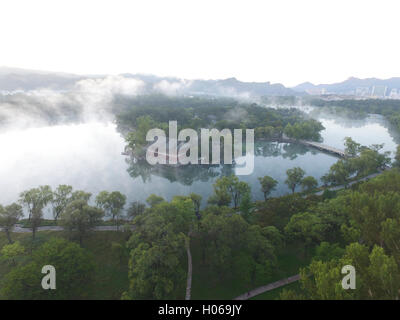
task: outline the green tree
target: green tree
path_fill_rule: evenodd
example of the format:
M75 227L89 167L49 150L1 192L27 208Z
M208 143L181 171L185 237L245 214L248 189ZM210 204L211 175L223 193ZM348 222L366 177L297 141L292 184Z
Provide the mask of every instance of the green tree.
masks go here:
M126 202L126 196L118 191L109 192L105 191L101 191L97 196L95 200L97 206L105 211L106 216L111 217L118 227L119 223L119 219L121 215Z
M29 218L32 230L32 238L35 239L36 230L40 225L43 215L43 210L46 206L52 199L53 195L50 186L46 185L25 191L20 194L20 203L27 208L29 214Z
M80 190L76 190L78 191L74 191L71 196L70 202L78 200L82 200L88 202L90 199L92 195L93 194Z
M6 234L9 244L10 242L11 245L12 241L10 233L13 229L15 224L19 221L19 219L23 217L23 212L22 207L18 204L14 203L5 207L4 207L0 205L0 227L2 227L2 229Z
M324 175L321 179L325 185L329 184L338 185L344 185L346 188L348 184L351 176L354 172L354 171L350 162L345 160L341 159L331 166L329 171L328 174Z
M286 170L287 178L285 181L285 182L291 190L293 194L295 191L295 189L298 184L300 184L305 174L305 171L299 167L295 167L291 169Z
M165 202L164 198L161 197L154 194L151 194L146 200L146 202L150 205L148 206L153 207L163 202L164 200Z
M345 137L344 139L345 151L346 155L350 157L354 157L357 156L361 149L361 145L353 140L351 137Z
M251 199L251 195L250 191L248 192L246 192L242 197L241 203L239 208L242 215L245 220L250 223L253 220L251 215L253 206Z
M259 177L258 179L261 185L261 189L263 193L265 201L267 200L267 196L275 189L278 183L279 182L269 176L265 176L263 177Z
M124 299L152 299L181 298L185 296L185 274L187 281L191 275L189 271L191 264L190 244L191 230L194 230L195 216L193 201L189 198L176 197L170 203L163 201L150 207L147 214L138 216L134 220L136 228L128 243L128 247L130 251L129 267L130 289L122 295ZM184 262L186 256L187 268Z
M100 222L104 215L104 211L102 209L88 205L87 201L83 200L75 200L70 203L65 209L60 216L60 222L63 227L71 233L76 231L79 241L79 242L82 247L83 240L92 229Z
M12 265L16 267L16 263L15 259L21 256L25 253L25 248L19 243L21 242L15 241L17 242L3 246L3 247L0 252L2 260L11 261Z
M193 202L195 210L196 216L199 217L200 213L200 209L202 198L203 197L195 193L190 193L189 197L190 197Z
M143 214L145 211L146 205L138 201L135 201L131 203L127 211L127 217L130 219L132 219L139 215Z
M315 178L311 176L307 176L301 180L301 186L303 190L304 191L309 192L318 187L318 182Z
M233 175L225 176L217 179L213 186L214 190L214 195L209 199L209 203L214 203L222 206L225 205L229 205L233 201L234 208L237 209L240 203L242 198L246 193L250 191L250 186L246 183L242 181L239 181L238 177Z
M0 297L4 299L32 300L45 299L83 299L88 298L91 292L91 288L95 267L92 256L86 250L79 247L79 245L72 243L60 238L52 238L34 251L31 261L24 265L13 268L9 273L5 275L3 284L0 290ZM43 265L51 265L55 267L56 271L56 290L42 290L41 281L44 275L41 272Z
M59 185L53 193L53 196L51 202L53 209L53 216L56 221L62 212L66 207L71 200L72 192L72 186L66 185Z
M393 166L398 167L400 167L400 145L398 145L396 149L395 158L395 162L394 160Z
M216 214L212 212L205 213L200 221L199 232L199 236L202 250L201 254L203 267L207 270L208 274L216 274L218 278L227 281L239 281L245 283L249 286L249 289L262 279L271 274L276 263L273 241L278 241L277 233L269 228L263 228L257 225L250 225L241 215L226 213L222 213Z
M383 248L375 245L370 252L367 246L356 243L348 245L342 258L338 259L332 259L328 261L314 260L308 267L301 270L301 285L306 298L311 299L327 300L340 299L369 299L373 300L380 299L391 299L395 300L399 299L400 285L400 279L399 268L393 257L389 256L385 253ZM356 290L343 290L341 283L343 276L341 270L344 265L353 265L356 271Z
M284 230L291 240L299 240L304 241L305 245L308 247L313 243L322 241L324 239L325 233L329 226L317 215L312 213L305 212L293 215L290 219Z

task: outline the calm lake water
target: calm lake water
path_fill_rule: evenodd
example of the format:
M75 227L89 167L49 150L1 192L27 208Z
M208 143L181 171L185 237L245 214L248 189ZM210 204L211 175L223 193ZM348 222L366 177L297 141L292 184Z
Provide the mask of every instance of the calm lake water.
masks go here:
M168 167L152 167L146 164L133 164L126 156L120 155L126 144L113 123L92 122L81 124L52 126L48 127L20 129L0 132L0 203L6 205L17 200L20 192L41 185L48 184L54 188L61 184L70 184L76 189L92 192L94 196L102 190L119 191L127 195L129 201L144 201L150 194L155 193L169 200L175 195L184 195L194 192L203 196L203 204L212 193L212 184L222 174L234 173L234 168L230 166L216 167L196 166L176 168ZM253 192L253 199L263 199L257 178L268 174L280 182L273 196L280 195L290 192L284 183L287 169L298 166L304 169L307 174L319 179L338 158L300 145L262 142L256 144L255 168L252 175L238 177L249 183ZM361 143L367 145L378 143L385 143L385 150L394 151L399 138L382 117L372 115L365 120L359 121L341 119L319 118L326 129L322 133L324 143L343 149L343 138L349 136ZM50 212L46 212L45 217L51 217Z

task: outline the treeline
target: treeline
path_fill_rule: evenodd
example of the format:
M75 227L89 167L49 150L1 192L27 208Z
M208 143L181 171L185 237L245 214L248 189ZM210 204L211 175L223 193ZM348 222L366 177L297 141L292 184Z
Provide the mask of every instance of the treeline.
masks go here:
M44 209L48 206L51 208L55 224L62 226L69 231L70 235L76 234L81 246L83 240L87 233L100 223L104 217L110 218L117 227L124 212L123 209L126 202L126 196L117 191L109 192L104 190L98 194L95 199L95 206L88 204L93 194L80 190L74 191L71 185L60 185L53 191L50 186L44 185L21 192L18 201L7 206L0 205L0 226L6 234L8 241L12 244L11 233L17 223L21 220L24 215L24 208L28 216L28 225L32 231L32 239L35 239L36 232L43 220Z
M328 107L332 108L339 107L351 116L351 114L360 116L364 116L368 114L379 114L385 116L389 121L391 123L396 126L397 129L400 130L400 100L385 100L377 99L357 100L349 99L333 101L329 101L320 99L313 99L309 101L311 105L321 107Z
M255 138L275 139L281 137L283 132L291 138L316 140L320 138L319 132L324 129L318 121L307 118L303 112L294 108L281 108L277 109L269 108L253 103L243 103L233 99L189 97L170 97L158 95L137 96L128 101L124 100L117 109L117 122L121 131L125 133L128 144L132 149L140 147L146 144L145 137L148 130L154 128L167 129L169 121L174 120L178 121L178 130L185 128L191 128L197 131L201 128L234 129L255 129Z

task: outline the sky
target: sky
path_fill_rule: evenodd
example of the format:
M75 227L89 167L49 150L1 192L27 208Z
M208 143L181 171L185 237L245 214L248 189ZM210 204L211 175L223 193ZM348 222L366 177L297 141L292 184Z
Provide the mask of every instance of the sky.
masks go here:
M288 87L307 81L315 83L330 83L342 81L351 76L363 78L370 77L385 78L400 76L400 1L382 0L345 0L274 0L270 1L180 0L142 1L104 0L1 0L0 5L0 66L15 67L82 74L144 73L193 79L219 79L233 77L243 81L282 83Z

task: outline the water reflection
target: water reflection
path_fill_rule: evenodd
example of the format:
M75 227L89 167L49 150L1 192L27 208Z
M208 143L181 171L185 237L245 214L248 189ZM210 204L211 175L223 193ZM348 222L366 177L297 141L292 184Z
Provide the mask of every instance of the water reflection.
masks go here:
M150 166L146 162L136 163L121 154L125 146L124 140L114 124L96 122L71 125L61 125L38 128L11 130L0 132L0 204L5 205L17 200L20 192L41 185L47 184L54 188L61 184L70 184L76 189L87 190L95 195L102 190L117 190L127 195L129 201L144 201L152 193L157 194L169 200L175 195L184 195L193 192L200 194L204 198L203 205L213 192L212 185L219 176L234 173L236 168L232 165L210 166L201 165L177 167L159 166ZM268 175L279 181L278 185L272 196L282 195L290 191L284 183L287 169L297 166L304 168L307 175L311 175L318 179L327 172L332 164L337 161L335 157L301 145L284 143L260 141L255 144L255 170L250 176L239 176L241 180L249 183L252 189L253 199L263 199L257 177ZM326 118L321 120L326 129L322 133L325 143L337 147L343 148L343 137L351 136L362 144L385 143L385 149L391 151L395 149L398 136L384 119L371 117L360 125L351 126L339 121Z

